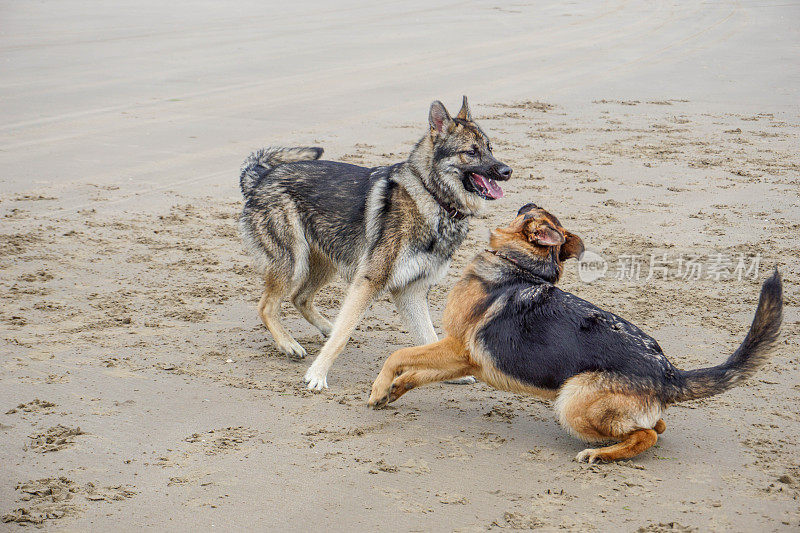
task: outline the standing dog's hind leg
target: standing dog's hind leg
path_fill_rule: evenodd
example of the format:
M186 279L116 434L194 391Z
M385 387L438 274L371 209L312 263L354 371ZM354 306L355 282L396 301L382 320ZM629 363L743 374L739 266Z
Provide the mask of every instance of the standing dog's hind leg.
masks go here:
M273 279L268 275L265 284L264 290L258 306L258 312L262 321L271 333L279 350L288 355L302 358L306 356L306 351L291 335L279 321L279 314L281 301L284 295L284 284L278 281Z
M309 266L307 275L295 292L292 297L292 302L305 319L314 326L326 337L330 336L332 329L332 323L321 314L314 304L313 300L318 291L325 286L335 272L334 268L322 255L311 253L309 259Z
M307 383L308 390L320 390L327 387L327 373L334 361L344 349L351 335L374 298L379 291L379 287L367 278L362 276L354 281L346 295L341 309L335 321L331 335L312 364L307 371L304 378Z

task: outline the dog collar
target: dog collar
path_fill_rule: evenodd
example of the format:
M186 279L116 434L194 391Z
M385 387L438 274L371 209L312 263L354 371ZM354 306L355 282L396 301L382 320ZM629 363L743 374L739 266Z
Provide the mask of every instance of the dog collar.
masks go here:
M450 205L446 205L441 201L438 198L434 197L442 208L447 212L449 217L455 220L460 221L466 218L468 215L460 211L456 208Z
M490 253L511 263L527 275L533 277L536 281L544 283L552 283L539 275L534 273L527 268L523 266L520 262L505 254L501 252L496 250L486 249L485 251Z
M448 214L449 218L459 221L465 219L468 215L460 211L455 207L442 201L438 196L431 191L421 178L420 182L428 193L429 193L443 210Z

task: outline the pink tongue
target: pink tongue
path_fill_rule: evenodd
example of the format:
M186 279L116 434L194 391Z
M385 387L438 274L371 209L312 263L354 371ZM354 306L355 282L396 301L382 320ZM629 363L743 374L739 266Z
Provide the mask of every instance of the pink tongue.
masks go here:
M504 195L503 191L499 185L493 180L487 178L479 174L473 173L472 175L477 185L483 188L487 192L488 196L494 199L502 198Z

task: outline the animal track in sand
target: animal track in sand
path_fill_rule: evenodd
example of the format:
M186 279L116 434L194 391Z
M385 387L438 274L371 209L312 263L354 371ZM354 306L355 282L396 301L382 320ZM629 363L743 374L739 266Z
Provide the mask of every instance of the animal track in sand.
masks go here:
M80 485L63 476L56 478L46 478L20 483L16 486L16 490L22 494L17 501L23 505L1 516L3 523L16 523L22 525L31 524L40 525L49 520L54 520L78 515L83 511L83 507L78 503L82 500L89 501L111 501L128 499L138 493L134 490L123 485L100 487L91 482L84 485Z
M206 455L214 455L231 452L239 449L242 444L249 441L257 436L259 432L240 426L238 427L231 427L199 433L195 433L184 439L187 442L200 445L204 451Z
M691 526L685 526L677 522L669 522L665 523L651 524L647 526L643 526L638 529L636 533L669 533L673 532L680 533L688 533L700 530L699 529Z
M56 404L45 400L39 400L38 398L29 402L20 404L6 412L6 414L13 414L21 411L27 413L43 411L50 411L56 407Z
M74 437L85 433L78 427L74 428L65 426L59 424L41 433L35 434L28 436L31 440L27 448L39 453L45 453L57 451L70 446L75 442Z

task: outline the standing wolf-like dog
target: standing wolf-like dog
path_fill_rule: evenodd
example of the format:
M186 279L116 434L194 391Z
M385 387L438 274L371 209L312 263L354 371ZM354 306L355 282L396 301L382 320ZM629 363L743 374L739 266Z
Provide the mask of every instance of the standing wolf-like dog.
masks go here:
M376 296L387 290L415 339L421 345L438 340L429 313L427 298L429 289L443 277L456 250L466 237L470 218L480 212L486 201L504 196L497 181L510 179L512 168L494 158L489 138L472 119L466 96L458 115L452 118L442 103L435 100L429 109L429 132L416 144L406 162L371 168L321 160L322 148L267 148L254 153L245 162L239 183L246 202L240 218L240 233L266 283L257 311L283 353L303 358L307 353L279 321L280 302L288 295L303 316L329 338L304 377L309 389L320 390L327 387L327 372ZM314 296L338 271L350 284L339 313L333 325L313 305Z

